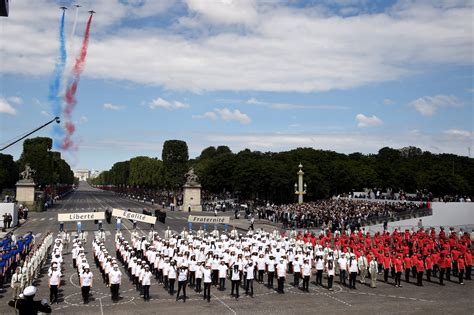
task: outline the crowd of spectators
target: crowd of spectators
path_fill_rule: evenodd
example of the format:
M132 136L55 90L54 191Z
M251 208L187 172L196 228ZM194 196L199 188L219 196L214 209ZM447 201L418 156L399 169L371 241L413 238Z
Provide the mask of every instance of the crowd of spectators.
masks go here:
M342 229L353 229L360 226L365 222L375 219L390 218L398 214L428 208L427 203L401 202L376 202L364 200L333 198L335 199L324 200L299 204L292 204L279 206L275 205L257 206L255 209L260 219L267 219L276 222L282 223L284 228L304 228L327 227L334 231Z
M416 192L411 194L407 193L402 190L396 192L389 188L385 191L380 188L373 188L371 189L367 189L362 192L357 192L354 190L348 193L341 194L340 197L343 197L359 199L391 200L407 201L422 202L434 201L447 202L471 202L471 198L469 196L460 194L450 195L446 195L439 197L434 197L433 193L432 193L425 189L421 190L416 190Z
M433 194L427 190L418 190L414 193L410 194L402 190L396 192L389 188L384 192L383 189L375 187L376 188L368 189L364 190L364 192L356 192L353 189L351 192L342 194L341 197L361 199L389 200L410 201L424 202L433 201Z

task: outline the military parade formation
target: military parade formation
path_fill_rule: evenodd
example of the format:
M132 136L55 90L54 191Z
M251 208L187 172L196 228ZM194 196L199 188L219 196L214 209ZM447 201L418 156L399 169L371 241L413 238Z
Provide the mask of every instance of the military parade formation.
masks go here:
M63 284L65 266L71 263L76 271L83 303L89 303L92 289L97 281L102 281L110 291L111 302L120 301L120 288L124 279L132 283L137 293L144 301L159 300L164 293L184 302L189 298L189 289L202 296L203 301L211 302L214 290L228 293L238 301L242 293L249 297L254 297L254 283L261 284L282 294L291 286L307 293L313 285L333 291L335 282L352 290L356 289L360 283L376 289L379 281L401 289L402 282L422 286L424 281L435 282L444 287L447 280L463 285L465 280L471 280L472 264L472 241L470 235L464 231L425 229L385 232L371 234L363 229L333 233L328 229L317 234L307 231L282 231L275 230L271 233L252 229L243 234L234 229L228 232L221 232L216 228L209 232L200 228L196 232L184 228L179 234L168 229L164 231L164 237L152 229L148 234L139 233L137 229L124 233L117 229L113 240L114 250L106 247L106 233L100 228L89 243L84 232L76 233L72 238L70 261L65 261L63 255L69 251L70 234L63 229L55 238L51 232L36 240L30 232L17 240L9 238L2 241L4 250L1 256L3 281L11 280L12 307L15 301L24 300L45 263L49 262L48 272L49 304L59 304L58 291ZM86 253L90 243L92 249L93 263L101 274L93 274Z

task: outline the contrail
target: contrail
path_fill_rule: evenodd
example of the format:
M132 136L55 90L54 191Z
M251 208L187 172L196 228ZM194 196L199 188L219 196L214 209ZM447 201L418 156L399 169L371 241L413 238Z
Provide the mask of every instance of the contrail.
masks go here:
M48 101L52 104L52 112L54 116L60 117L62 109L62 97L60 94L60 89L67 58L67 54L65 46L64 28L65 14L64 9L63 11L60 23L59 40L59 57L55 65L53 76L52 80L49 87ZM54 125L53 130L53 141L55 148L60 148L61 138L64 134L63 129L58 125Z
M92 19L92 14L91 14L88 21L81 48L80 53L76 61L72 71L72 80L66 91L64 98L66 102L66 106L64 110L65 124L66 134L63 140L62 144L62 148L66 150L70 149L74 144L71 138L75 131L75 126L71 119L71 115L77 102L75 97L80 79L82 73L85 65L89 40L89 36Z
M69 55L74 55L75 34L76 30L77 23L78 17L79 5L76 5L75 15L74 19L71 33L69 39L69 45L68 49ZM64 91L67 87L67 82L68 78L67 76L63 76L62 84L63 88L63 94L66 92ZM71 67L67 63L65 67L66 71L70 71L69 70Z

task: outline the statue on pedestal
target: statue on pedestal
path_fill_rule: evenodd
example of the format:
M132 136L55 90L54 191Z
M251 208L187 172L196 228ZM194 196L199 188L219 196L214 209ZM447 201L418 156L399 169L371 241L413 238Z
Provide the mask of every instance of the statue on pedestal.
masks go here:
M197 175L195 174L194 169L192 166L187 173L185 175L186 181L186 185L194 186L199 184L198 180L199 180Z
M183 210L184 212L186 205L189 212L194 211L202 211L201 198L201 186L198 177L195 173L193 168L191 167L188 172L184 175L186 182L183 187Z
M31 168L28 162L25 166L25 170L20 173L21 178L22 176L22 181L29 182L33 182L33 180L32 176L37 172Z

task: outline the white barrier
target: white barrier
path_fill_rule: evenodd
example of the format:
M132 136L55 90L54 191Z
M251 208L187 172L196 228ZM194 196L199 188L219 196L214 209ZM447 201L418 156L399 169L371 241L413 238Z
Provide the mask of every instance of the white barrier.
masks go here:
M8 213L12 215L12 221L10 227L15 227L18 223L18 206L14 203L0 203L0 228L4 228L3 220L3 216Z
M417 226L419 219L421 219L423 227L437 227L442 226L446 227L455 226L469 226L474 225L474 202L455 202L451 203L437 202L433 202L431 205L433 214L430 216L421 217L387 223L390 230L399 227ZM369 227L372 230L382 230L384 225L380 224Z

